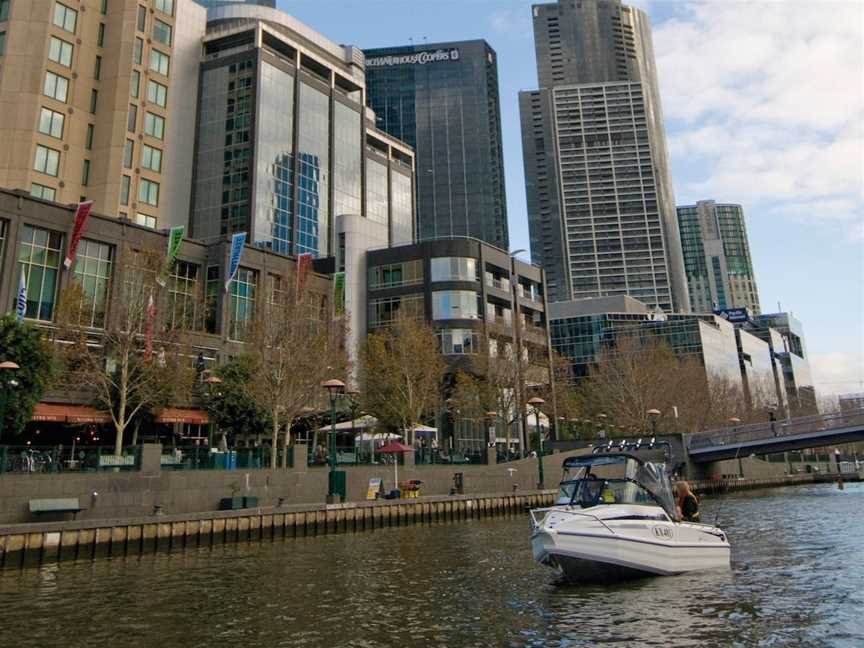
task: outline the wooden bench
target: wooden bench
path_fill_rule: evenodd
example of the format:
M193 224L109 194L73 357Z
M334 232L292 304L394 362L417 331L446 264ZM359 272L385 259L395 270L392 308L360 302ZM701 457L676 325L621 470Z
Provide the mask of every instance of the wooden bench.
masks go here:
M73 520L79 512L85 509L79 505L79 498L52 498L50 499L33 499L29 500L29 507L30 513L36 515L46 513L73 513Z

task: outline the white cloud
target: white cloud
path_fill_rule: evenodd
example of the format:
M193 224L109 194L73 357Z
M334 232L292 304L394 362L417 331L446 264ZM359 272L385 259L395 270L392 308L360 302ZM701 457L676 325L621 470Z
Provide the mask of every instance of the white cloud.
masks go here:
M812 376L818 395L823 396L864 391L864 354L858 353L829 352L810 354L809 358Z
M835 222L848 233L864 216L864 2L833 3L715 2L688 5L682 15L657 25L654 36L666 118L669 124L670 152L677 166L688 170L676 191L686 200L709 198L739 202L776 217Z

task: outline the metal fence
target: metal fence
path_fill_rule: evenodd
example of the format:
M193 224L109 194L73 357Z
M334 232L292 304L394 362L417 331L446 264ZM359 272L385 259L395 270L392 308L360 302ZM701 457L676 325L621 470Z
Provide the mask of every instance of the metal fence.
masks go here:
M734 445L747 442L833 430L859 426L864 427L864 409L855 411L798 418L786 421L770 421L766 423L749 424L692 434L689 438L688 447L690 451L722 445Z
M140 468L140 446L125 449L121 455L114 455L114 446L24 446L2 445L0 449L0 473L27 474L110 471L114 472L136 470Z
M219 450L204 446L163 446L160 461L161 470L223 470L246 469L270 469L272 460L272 452L270 446L265 446ZM283 454L284 448L277 448L276 465L279 469L283 464ZM293 446L289 446L286 467L293 467Z

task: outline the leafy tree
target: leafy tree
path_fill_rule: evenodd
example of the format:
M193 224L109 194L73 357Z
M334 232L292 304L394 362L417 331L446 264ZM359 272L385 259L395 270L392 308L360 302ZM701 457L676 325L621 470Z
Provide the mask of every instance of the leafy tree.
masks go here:
M211 420L224 435L229 433L233 436L238 434L249 435L257 434L272 427L272 423L268 413L247 397L246 388L253 376L255 359L248 355L239 357L232 362L221 367L216 375L223 381L212 386L206 400L206 408Z
M431 416L440 401L443 382L447 366L439 351L434 331L424 322L402 315L393 326L373 332L368 336L361 355L364 385L362 398L365 411L377 417L384 426L409 432L407 442L413 442L413 429L426 417Z
M8 315L0 319L0 362L9 361L17 363L21 369L6 371L0 378L13 379L18 383L15 387L5 386L5 409L3 413L2 430L4 435L19 435L30 418L34 408L41 398L53 377L53 369L50 345L36 328L29 324L18 322L14 315Z

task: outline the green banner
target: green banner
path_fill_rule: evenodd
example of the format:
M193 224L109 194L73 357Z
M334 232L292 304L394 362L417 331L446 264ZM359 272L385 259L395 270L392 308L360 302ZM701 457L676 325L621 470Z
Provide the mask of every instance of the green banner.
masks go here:
M336 315L342 315L345 311L345 272L339 272L334 274L334 303Z
M170 229L168 240L167 254L164 266L157 279L157 283L162 286L166 286L168 276L169 277L183 240L185 228L184 226L175 226Z

